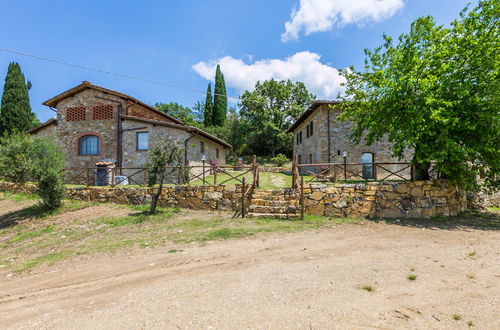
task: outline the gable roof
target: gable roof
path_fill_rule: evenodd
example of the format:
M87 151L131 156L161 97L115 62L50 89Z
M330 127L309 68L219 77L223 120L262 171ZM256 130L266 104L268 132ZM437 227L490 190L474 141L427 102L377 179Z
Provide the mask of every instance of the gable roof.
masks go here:
M310 105L299 117L287 130L286 133L288 133L292 132L318 108L322 105L328 104L327 105L337 104L341 103L339 101L317 100Z
M147 119L133 116L123 115L121 117L122 119L131 120L148 123L155 125L165 126L179 129L183 130L203 136L208 139L213 141L227 148L233 148L230 144L196 127L187 125L182 125L165 122L151 119Z
M104 93L113 95L132 102L140 105L145 107L149 110L158 114L176 123L181 125L185 125L183 122L171 116L166 113L155 108L133 97L119 92L95 85L87 81L83 81L82 83L44 102L42 104L51 107L56 107L57 103L61 101L78 93L87 89L93 89Z
M29 130L28 133L32 134L35 133L40 130L52 124L57 125L57 120L54 118L52 118L50 119L44 123L36 127Z

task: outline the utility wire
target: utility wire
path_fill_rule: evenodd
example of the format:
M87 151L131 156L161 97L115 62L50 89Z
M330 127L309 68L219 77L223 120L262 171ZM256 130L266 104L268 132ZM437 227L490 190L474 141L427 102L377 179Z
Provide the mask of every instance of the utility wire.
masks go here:
M46 61L54 63L78 68L91 71L112 75L123 78L149 83L157 85L185 90L206 95L206 92L199 90L181 86L170 83L161 82L138 77L120 73L104 70L83 65L71 63L56 59L41 56L32 54L26 52L8 49L0 47L0 51L24 56ZM237 102L238 98L226 96L227 98L232 100L233 102ZM224 96L224 95L214 93L213 95Z

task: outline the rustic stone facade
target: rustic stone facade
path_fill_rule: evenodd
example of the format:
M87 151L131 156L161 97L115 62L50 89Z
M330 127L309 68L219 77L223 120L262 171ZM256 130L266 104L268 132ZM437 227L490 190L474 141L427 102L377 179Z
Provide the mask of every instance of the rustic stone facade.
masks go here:
M202 150L206 156L206 164L225 165L225 151L230 145L198 129L186 125L176 119L146 105L141 102L126 95L84 82L84 83L44 103L44 104L57 109L57 119L49 125L43 125L30 133L40 136L55 135L64 151L68 168L94 168L97 163L113 164L116 168L116 175L130 175L137 170L121 170L125 168L137 168L144 167L147 161L147 150L153 146L161 138L166 138L178 141L187 149L185 156L185 165L197 165L202 163ZM81 138L89 135L98 137L99 150L98 154L90 155L82 155L79 151L79 142ZM137 133L148 133L146 150L139 150L138 146ZM143 183L145 178L143 174L133 178L136 183Z
M392 144L385 139L381 141L375 142L369 146L362 142L359 144L354 144L349 138L352 132L353 122L342 122L337 119L341 112L335 102L318 101L312 104L292 127L289 131L294 133L293 154L295 160L302 164L327 163L344 163L343 152L347 152L346 163L362 163L362 153L372 153L374 163L409 162L411 159L411 151L406 152L403 159L399 160L391 156L391 148ZM380 168L377 168L376 178L383 178L390 173ZM403 167L400 165L386 165L385 168L392 171L396 171ZM352 165L347 168L354 172L360 172L361 168L359 165ZM399 174L408 179L411 173L410 167ZM319 172L322 168L311 166L306 169L316 172ZM399 179L396 177L389 177L386 179ZM312 132L309 129L312 122ZM341 177L344 173L337 173ZM351 175L350 179L356 179ZM308 136L308 131L312 133ZM337 171L342 172L339 168Z

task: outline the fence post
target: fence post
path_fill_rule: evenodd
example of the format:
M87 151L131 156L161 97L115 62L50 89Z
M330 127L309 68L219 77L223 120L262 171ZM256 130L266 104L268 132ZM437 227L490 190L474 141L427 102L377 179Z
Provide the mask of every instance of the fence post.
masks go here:
M305 219L304 218L304 177L301 177L300 192L300 196L301 220Z
M217 166L215 165L213 165L214 185L218 184L217 183Z
M87 170L87 178L86 183L87 187L90 186L90 168L85 169Z
M241 214L242 218L245 218L245 189L246 191L245 183L245 179L243 176L241 190L242 191L241 204L242 209Z
M347 181L347 159L348 158L344 157L344 181Z
M256 187L259 188L260 184L260 170L258 164L257 167L257 174Z
M254 155L252 157L252 166L253 180L252 184L255 189L257 186L257 157L258 156Z

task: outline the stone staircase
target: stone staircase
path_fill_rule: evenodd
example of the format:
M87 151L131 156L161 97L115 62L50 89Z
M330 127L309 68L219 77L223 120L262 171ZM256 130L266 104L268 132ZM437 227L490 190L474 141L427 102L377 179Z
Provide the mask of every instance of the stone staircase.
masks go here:
M279 218L298 219L300 216L299 194L294 192L290 189L274 190L255 189L251 197L247 213L247 217L262 217Z

